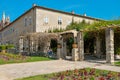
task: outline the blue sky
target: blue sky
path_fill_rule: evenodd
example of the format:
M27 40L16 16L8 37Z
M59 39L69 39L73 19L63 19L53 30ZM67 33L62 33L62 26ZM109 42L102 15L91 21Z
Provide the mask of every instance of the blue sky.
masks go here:
M19 16L32 7L32 4L35 3L40 6L42 6L55 9L64 11L69 12L71 12L73 9L77 15L78 14L83 15L85 13L88 15L86 16L91 16L91 17L103 19L108 20L120 18L120 0L0 0L0 20L1 18L2 12L5 12L6 14L6 15L10 16L12 22L14 20Z

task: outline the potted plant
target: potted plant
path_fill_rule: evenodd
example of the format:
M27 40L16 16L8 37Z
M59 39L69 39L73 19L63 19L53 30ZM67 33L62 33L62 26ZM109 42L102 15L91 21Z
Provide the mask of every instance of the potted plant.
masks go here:
M77 48L77 44L75 43L73 43L72 46L73 48Z
M57 46L57 48L61 48L62 47L60 43L58 43Z
M116 52L115 59L120 59L120 48L117 48L115 52Z

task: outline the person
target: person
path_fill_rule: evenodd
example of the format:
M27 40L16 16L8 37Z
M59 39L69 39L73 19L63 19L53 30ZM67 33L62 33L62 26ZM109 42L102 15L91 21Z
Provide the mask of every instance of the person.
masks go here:
M52 49L49 49L48 52L48 57L52 57L53 52Z

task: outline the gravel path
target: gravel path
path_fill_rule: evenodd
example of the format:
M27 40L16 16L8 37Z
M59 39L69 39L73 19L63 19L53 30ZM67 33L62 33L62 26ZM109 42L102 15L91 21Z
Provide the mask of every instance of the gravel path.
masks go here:
M80 68L78 69L88 67L100 69L109 70L120 72L120 67L107 65L106 64L94 63L85 61L79 62L80 61L76 62L63 60L51 60L53 61L48 61L36 62L24 63L12 64L0 65L0 80L12 80L18 78L26 77L40 74L44 74L49 73L62 71L71 69Z

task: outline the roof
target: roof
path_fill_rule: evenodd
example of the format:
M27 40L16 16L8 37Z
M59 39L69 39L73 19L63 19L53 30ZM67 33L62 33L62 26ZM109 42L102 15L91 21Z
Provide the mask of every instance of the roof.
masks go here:
M94 20L100 21L102 19L99 19L87 16L80 15L71 13L72 12L68 12L57 10L49 8L38 6L34 6L41 9L49 10L50 11L57 12L65 14L74 16L81 17Z
M0 32L4 30L4 29L8 27L19 19L26 14L32 10L36 8L47 10L51 11L65 14L74 16L79 17L90 19L98 21L101 21L101 19L94 18L86 16L75 14L69 13L71 12L66 12L62 11L49 8L39 6L35 6L31 8L20 16L8 25L7 25L3 28L0 30Z

